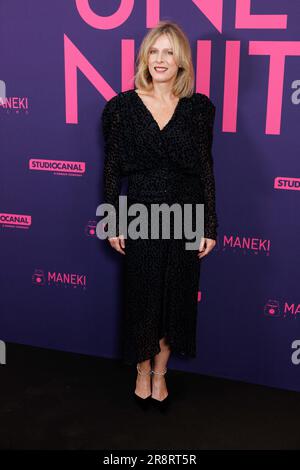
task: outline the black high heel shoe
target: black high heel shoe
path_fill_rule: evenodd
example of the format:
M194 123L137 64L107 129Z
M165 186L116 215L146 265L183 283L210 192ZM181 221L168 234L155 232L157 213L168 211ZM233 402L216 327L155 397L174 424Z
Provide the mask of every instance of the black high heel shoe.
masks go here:
M148 408L151 402L151 392L149 396L145 398L143 398L141 397L134 392L134 393L133 397L135 402L140 406L140 408L144 410ZM139 364L137 364L137 370L140 375L150 375L152 374L152 370L150 368L150 371L146 372L141 371Z
M171 401L170 395L169 392L167 396L165 399L161 400L154 399L151 395L152 401L152 403L156 409L157 409L161 412L166 412L169 408ZM167 370L167 368L164 368L166 369L162 372L157 372L153 370L152 371L153 374L162 376L166 374Z

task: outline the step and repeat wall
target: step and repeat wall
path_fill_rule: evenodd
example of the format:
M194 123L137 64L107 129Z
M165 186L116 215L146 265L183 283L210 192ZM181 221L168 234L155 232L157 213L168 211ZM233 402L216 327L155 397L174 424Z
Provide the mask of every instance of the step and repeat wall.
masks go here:
M281 0L89 0L11 0L0 2L0 46L1 56L0 81L0 136L1 156L0 215L1 285L0 340L109 358L119 358L123 291L123 256L111 248L108 241L97 238L96 227L101 218L96 215L97 208L103 201L103 169L104 157L101 115L105 103L117 93L134 87L133 75L137 50L146 32L160 20L173 20L182 27L190 39L196 76L195 91L208 95L216 106L213 151L216 185L216 202L219 221L218 241L214 250L202 260L198 297L197 358L184 360L171 355L169 367L178 369L281 388L300 391L300 293L299 284L300 194L299 133L300 73L300 2ZM121 193L126 194L126 180Z

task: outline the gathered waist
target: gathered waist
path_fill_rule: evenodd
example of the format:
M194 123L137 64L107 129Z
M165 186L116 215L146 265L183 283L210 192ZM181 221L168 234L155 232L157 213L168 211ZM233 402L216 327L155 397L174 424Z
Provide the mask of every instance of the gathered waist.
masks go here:
M175 202L184 203L191 203L203 200L203 190L200 178L201 177L193 175L175 174L165 172L158 175L135 175L128 179L128 199L138 202L152 203L171 203Z

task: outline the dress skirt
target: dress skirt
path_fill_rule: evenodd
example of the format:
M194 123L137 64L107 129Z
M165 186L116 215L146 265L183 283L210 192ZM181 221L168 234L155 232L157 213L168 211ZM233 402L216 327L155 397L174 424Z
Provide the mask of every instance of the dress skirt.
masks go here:
M171 350L172 354L181 357L196 357L196 334L199 280L201 261L198 257L198 249L186 250L185 243L189 240L184 237L175 240L173 216L170 217L170 238L163 238L161 232L161 219L159 223L160 230L158 239L150 239L150 232L151 214L150 216L151 203L143 201L149 212L148 224L149 234L148 239L139 238L135 240L129 237L125 239L124 274L125 289L122 333L122 359L125 364L135 364L151 358L160 352L159 340L164 337ZM128 225L133 219L137 216L128 216ZM136 201L128 199L128 206ZM193 209L193 227L195 218Z

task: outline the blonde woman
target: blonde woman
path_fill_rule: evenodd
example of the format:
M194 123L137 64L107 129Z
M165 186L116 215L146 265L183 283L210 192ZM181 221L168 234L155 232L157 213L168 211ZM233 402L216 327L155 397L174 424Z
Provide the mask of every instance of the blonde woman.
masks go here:
M117 233L108 239L110 246L125 256L125 309L123 335L123 359L126 364L136 364L137 372L134 398L143 405L150 401L165 410L170 398L165 379L168 361L171 353L187 358L196 356L196 328L198 291L201 259L213 249L216 243L218 225L215 204L215 182L213 170L212 148L215 106L206 95L194 92L194 72L189 41L179 25L170 21L162 21L149 31L142 41L137 58L134 88L117 94L105 104L102 116L105 151L104 174L104 200L115 208L117 219ZM127 205L143 203L149 211L154 203L181 204L204 204L204 236L196 250L187 250L185 246L186 238L175 239L171 224L171 238L150 239L125 237L119 232L118 215L122 176L128 177Z

